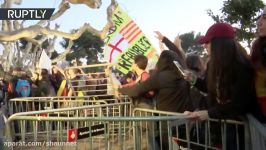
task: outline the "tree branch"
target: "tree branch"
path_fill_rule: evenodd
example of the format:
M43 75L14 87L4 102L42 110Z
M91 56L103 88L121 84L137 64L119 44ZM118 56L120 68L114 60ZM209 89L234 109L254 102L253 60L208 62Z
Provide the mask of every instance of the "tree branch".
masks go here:
M70 8L69 3L74 4L84 4L91 8L99 8L102 4L101 0L63 0L57 12L53 14L49 21L41 21L34 25L24 28L23 25L24 21L21 22L8 20L9 21L2 21L2 29L0 32L0 41L4 46L5 49L3 53L2 57L4 64L3 63L4 68L9 68L12 64L12 60L17 61L13 57L13 53L17 53L15 51L19 51L19 45L17 45L17 50L15 47L15 43L11 43L23 38L29 41L24 50L22 48L23 54L23 58L27 58L32 56L31 61L34 63L39 55L37 54L40 53L39 49L41 49L40 45L47 39L48 35L53 35L55 36L51 44L47 49L52 49L51 45L52 46L57 36L58 36L71 40L67 48L63 54L62 53L62 58L65 58L66 54L69 53L73 44L72 41L77 39L86 31L90 32L95 35L103 39L105 38L108 33L109 29L115 25L112 20L112 16L114 11L118 5L116 0L111 0L111 2L107 9L107 22L102 30L98 30L92 27L89 23L85 23L83 26L78 29L73 33L68 33L56 30L59 28L53 29L49 29L48 27L44 27L44 24L50 21L52 21L58 18L65 12ZM10 8L12 3L19 4L23 0L4 0L4 3L0 6L3 8ZM42 39L38 40L34 39L37 35L42 35ZM34 43L36 45L34 51L30 52ZM60 61L55 59L54 61Z
M53 21L58 18L64 13L66 13L64 12L70 8L70 7L69 3L63 3L63 4L58 7L60 7L58 11L52 15L49 21ZM41 21L36 24L38 25L42 25L46 23L48 21L46 20L41 20Z
M100 31L94 28L87 23L85 23L83 27L82 27L75 33L67 33L55 30L51 30L43 27L39 25L34 25L27 28L20 29L15 31L7 32L1 32L0 35L0 41L15 41L22 38L28 38L28 40L31 38L33 38L39 34L50 35L60 36L71 40L74 40L80 37L83 32L87 30L88 31L94 34L102 39L104 39L113 23L111 19L112 14L115 9L117 6L117 4L115 0L112 0L111 4L110 5L107 10L108 22L103 29L103 30Z
M67 0L69 3L74 4L84 4L93 9L95 8L99 8L102 4L101 0Z
M112 16L114 12L118 5L119 4L115 1L117 0L111 0L111 4L108 6L107 11L107 20L108 22L111 26L112 28L114 25L114 24L112 20Z
M69 40L68 46L67 47L64 52L59 55L59 56L52 60L52 63L56 63L60 61L65 59L66 55L70 52L73 45L74 44L72 40Z

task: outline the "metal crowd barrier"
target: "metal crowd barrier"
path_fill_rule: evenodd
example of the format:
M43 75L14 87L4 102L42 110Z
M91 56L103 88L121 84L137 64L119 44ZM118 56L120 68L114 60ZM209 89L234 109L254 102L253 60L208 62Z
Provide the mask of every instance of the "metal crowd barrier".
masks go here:
M113 65L107 63L103 64L97 64L84 66L70 67L69 67L64 70L68 71L72 69L77 69L81 71L75 75L79 76L79 79L75 78L71 79L68 75L67 77L66 75L68 83L73 92L73 95L76 96L81 95L81 94L86 96L89 95L95 95L112 94L114 93L112 85L112 80L110 75L111 73L110 67Z
M130 131L131 126L130 122L119 123L111 120L113 117L117 118L130 116L125 110L125 108L130 107L131 103L129 102L125 102L123 103L119 103L96 105L56 109L36 111L26 112L17 113L9 117L6 123L6 130L5 134L9 142L11 141L17 140L21 141L25 143L32 142L68 142L72 141L71 138L72 132L77 131L77 135L73 137L73 141L77 138L82 140L76 142L83 147L89 140L91 144L93 147L95 143L102 144L103 144L108 141L116 141L117 134L122 134L119 136L125 136L126 131ZM100 118L110 118L110 122L106 122ZM93 112L99 112L97 113L90 113L85 110L90 110ZM48 146L47 149L54 148ZM102 140L106 140L105 142L101 143ZM98 118L98 120L94 120L94 118ZM86 134L90 131L90 135ZM42 149L45 147L40 147L38 148ZM94 138L87 138L89 136ZM80 112L83 112L82 116ZM86 138L85 140L81 139ZM92 132L92 130L96 132Z
M132 125L128 122L119 122L111 118L118 119L122 117L126 117L130 118L128 114L124 110L124 108L132 104L129 102L125 102L123 103L118 103L98 105L85 106L79 107L65 108L46 110L26 112L16 113L9 117L6 123L6 131L5 133L7 141L5 142L11 142L17 139L22 142L26 143L31 142L42 142L40 143L49 142L66 142L77 141L75 148L89 149L110 147L110 143L115 143L117 144L111 145L116 147L118 142L121 143L121 138L125 139L128 134L125 133L131 132ZM89 109L95 112L101 112L94 115L89 114L85 111L84 116L79 113ZM54 148L56 147L50 146L46 147L42 145L42 146L33 148L45 149L43 148L50 149ZM61 149L68 149L72 147L57 147L56 148ZM116 110L120 112L113 114L112 110ZM71 115L58 115L61 114L77 114L73 116ZM75 135L73 138L73 132L78 132Z
M84 149L95 150L93 149L120 150L132 149L139 150L146 149L159 150L170 149L168 150L183 149L233 149L249 149L245 144L246 140L242 134L247 134L243 132L244 124L238 121L222 120L209 120L205 122L190 122L183 114L152 110L138 108L134 109L133 114L124 113L123 108L132 103L126 102L124 103L118 103L86 106L37 111L17 113L8 118L6 125L6 141L13 141L15 136L25 143L34 141L35 142L75 142L73 146L66 145L60 146L50 145L45 147L41 145L33 148L38 149ZM89 109L102 112L108 112L99 114L110 114L108 111L113 107L119 107L121 112L121 116L105 115L84 115L68 116L56 115L62 113L69 114L73 112L76 114L81 111ZM20 130L16 131L16 121L19 125ZM45 116L41 114L47 114Z
M116 99L114 95L99 95L95 96L70 96L50 97L26 97L16 98L9 100L8 105L9 110L9 114L12 114L20 112L24 112L42 110L50 109L65 108L82 106L93 105L116 103L131 102L130 98L126 96L122 96L122 94L118 99L117 97ZM130 112L130 109L126 111Z
M160 121L151 123L146 121L138 122L136 126L139 126L139 132L137 137L149 140L140 140L140 138L135 139L138 148L144 149L148 147L148 149L168 149L172 150L179 149L189 149L196 150L200 149L217 150L223 149L224 150L244 150L242 149L250 150L250 144L249 132L250 131L246 130L247 125L241 121L229 120L220 120L210 119L206 121L194 121L188 120L184 117L173 121ZM145 117L161 117L178 116L182 116L182 114L160 111L137 108L133 113L134 117L138 116Z
M253 150L265 150L266 148L266 124L262 124L254 117L250 114L247 115L247 116L249 124L251 137L251 145Z

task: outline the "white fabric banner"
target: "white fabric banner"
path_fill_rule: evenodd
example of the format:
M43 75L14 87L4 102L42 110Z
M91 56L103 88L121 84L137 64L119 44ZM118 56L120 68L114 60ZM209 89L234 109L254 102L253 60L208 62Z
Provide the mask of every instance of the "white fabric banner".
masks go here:
M46 69L51 73L52 66L52 62L50 58L48 56L44 50L43 49L40 59L38 68L39 66L40 69L44 68L42 69Z

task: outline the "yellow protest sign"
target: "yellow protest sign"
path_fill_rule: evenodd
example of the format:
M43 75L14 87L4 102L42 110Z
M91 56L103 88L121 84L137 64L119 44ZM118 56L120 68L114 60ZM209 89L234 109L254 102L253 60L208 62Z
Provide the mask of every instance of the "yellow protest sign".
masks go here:
M131 70L131 68L133 61L135 55L142 54L148 57L148 59L154 59L156 52L155 48L153 46L134 21L118 6L114 13L112 18L115 24L115 26L109 30L109 32L106 39L105 40L105 59L114 64L119 71L125 74L129 71Z

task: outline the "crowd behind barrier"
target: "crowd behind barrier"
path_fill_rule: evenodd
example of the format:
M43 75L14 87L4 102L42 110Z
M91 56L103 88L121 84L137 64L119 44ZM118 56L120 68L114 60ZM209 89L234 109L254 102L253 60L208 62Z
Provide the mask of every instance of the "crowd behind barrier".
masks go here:
M66 149L117 149L150 149L154 150L183 149L220 149L255 150L266 149L266 128L265 124L266 110L266 74L265 70L266 66L266 37L266 6L256 22L258 35L253 44L250 57L246 53L245 49L239 44L237 30L228 23L220 22L213 24L197 42L203 45L209 55L205 61L196 55L186 55L181 46L182 40L177 36L173 42L158 31L154 31L161 45L163 42L169 50L163 49L151 76L149 76L150 70L147 70L146 78L142 80L142 75L146 68L148 60L142 55L145 60L142 65L135 59L138 52L130 54L135 57L131 68L138 76L133 86L128 87L118 86L118 91L131 97L119 95L114 85L120 82L120 77L110 71L110 64L99 64L84 66L77 66L77 61L72 61L72 66L64 69L54 65L50 74L48 69L39 68L30 75L19 68L15 68L8 83L4 80L0 83L0 131L5 127L5 132L0 132L0 149L12 149L19 148L17 144L22 142L27 149L31 149L29 142L40 142L44 145L38 145L33 149L49 149L53 148ZM156 93L149 98L149 110L135 104L137 98L143 98L146 103L146 94L152 92ZM65 142L74 143L71 148L64 146L46 145L50 142ZM1 76L5 76L5 72L0 71ZM135 78L130 75L130 80ZM155 105L151 101L156 101ZM210 118L220 118L215 120ZM238 120L228 120L232 118Z
M6 107L10 116L5 125L6 129L1 139L3 139L2 145L7 149L15 149L20 147L14 146L7 147L7 142L50 142L72 142L70 138L70 132L80 130L81 134L89 133L86 138L75 137L74 141L75 145L70 147L69 145L45 147L43 145L35 147L35 149L65 149L76 149L85 147L88 149L163 149L166 144L169 149L180 149L184 148L193 149L227 149L228 142L235 142L235 149L260 149L265 147L265 126L256 120L250 115L248 115L248 122L222 120L192 121L180 113L173 113L162 111L137 108L133 111L133 106L132 101L129 97L121 95L111 95L115 93L112 85L115 81L107 71L109 64L104 64L100 65L95 65L80 67L70 67L65 70L76 68L84 70L94 67L103 66L105 71L90 73L81 73L75 75L89 77L95 75L103 74L102 78L95 77L95 81L90 84L86 83L88 78L73 78L65 80L69 83L69 88L71 88L74 96L38 97L23 97L10 99L6 103ZM233 139L228 140L228 133L233 127ZM94 128L100 128L94 130L101 133L93 133ZM101 87L97 89L88 87ZM26 149L32 149L29 145ZM102 85L98 80L103 81ZM259 137L254 135L260 135ZM240 141L244 138L244 141Z

